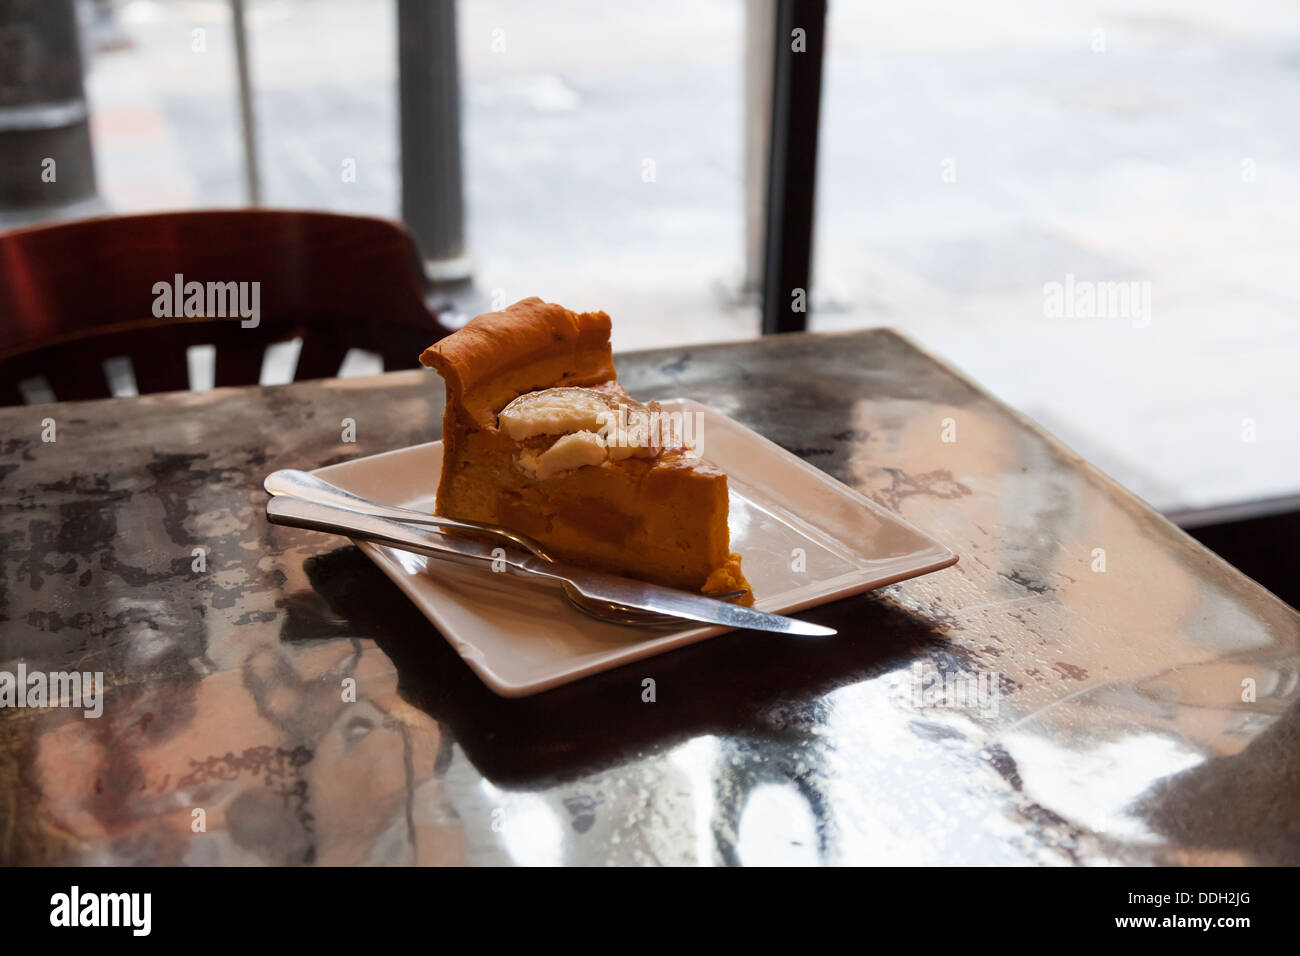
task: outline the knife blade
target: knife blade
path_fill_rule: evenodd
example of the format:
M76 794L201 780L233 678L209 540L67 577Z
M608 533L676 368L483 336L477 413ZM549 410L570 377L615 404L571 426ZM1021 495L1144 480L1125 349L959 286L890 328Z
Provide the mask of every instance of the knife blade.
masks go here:
M530 555L519 560L520 566L540 577L552 577L570 584L586 597L607 601L638 609L703 623L805 636L834 636L838 632L831 628L710 598L705 596L573 565L558 563L548 564Z
M560 562L548 562L517 549L488 544L462 535L448 535L419 528L398 521L284 495L270 497L265 508L269 522L346 535L437 558L475 565L494 565L515 574L546 580L560 586L566 582L586 597L701 623L806 636L834 636L834 629L682 591Z

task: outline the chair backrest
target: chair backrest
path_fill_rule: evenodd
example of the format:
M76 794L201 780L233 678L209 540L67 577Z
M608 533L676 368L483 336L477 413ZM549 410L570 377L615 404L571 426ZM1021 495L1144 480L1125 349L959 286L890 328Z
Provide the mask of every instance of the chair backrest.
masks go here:
M189 388L188 348L195 345L215 346L215 386L257 384L267 345L302 337L295 379L335 376L348 349L361 348L381 355L386 369L417 367L420 351L447 332L425 305L429 290L414 241L400 224L380 219L311 212L240 210L109 217L18 230L0 235L0 405L23 403L19 382L41 375L59 401L110 397L105 360L128 359L140 394Z

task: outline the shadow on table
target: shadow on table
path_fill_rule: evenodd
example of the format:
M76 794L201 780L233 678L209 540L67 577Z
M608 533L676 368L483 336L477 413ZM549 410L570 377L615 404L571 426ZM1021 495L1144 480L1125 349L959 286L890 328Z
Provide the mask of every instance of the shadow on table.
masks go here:
M477 769L497 787L536 787L580 777L704 734L778 740L788 736L803 737L824 718L818 697L836 687L894 671L926 651L951 651L939 634L922 621L867 595L803 612L803 618L839 628L842 636L826 640L792 638L755 632L734 632L527 698L505 699L488 690L427 620L359 550L349 547L310 559L305 568L315 590L353 635L372 638L398 669L400 694L410 703L445 724ZM282 638L288 641L320 639L319 626L293 625L292 616ZM642 679L656 680L656 703L642 702Z

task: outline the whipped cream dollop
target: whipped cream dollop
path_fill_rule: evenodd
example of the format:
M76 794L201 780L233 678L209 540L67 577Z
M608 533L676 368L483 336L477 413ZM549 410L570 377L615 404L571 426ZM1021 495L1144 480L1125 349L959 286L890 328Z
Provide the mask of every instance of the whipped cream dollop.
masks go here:
M612 396L586 388L569 386L552 388L521 395L504 408L499 415L498 426L506 435L516 442L539 435L565 435L582 431L600 432L612 414L616 414L617 403Z
M563 471L633 457L654 458L664 447L652 424L651 410L636 404L629 406L610 393L588 388L566 386L527 393L518 397L502 410L497 425L512 441L521 442L540 436L559 435L558 439L548 447L522 447L516 457L519 467L532 477L541 480Z

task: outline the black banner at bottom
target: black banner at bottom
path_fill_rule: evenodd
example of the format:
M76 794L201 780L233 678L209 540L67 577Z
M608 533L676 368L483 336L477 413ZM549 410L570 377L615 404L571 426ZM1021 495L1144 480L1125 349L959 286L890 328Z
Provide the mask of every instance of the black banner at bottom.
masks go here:
M435 941L463 920L488 917L490 926L550 935L561 921L571 929L653 930L715 927L730 938L792 922L815 935L819 922L842 929L847 921L869 939L874 925L891 934L901 924L941 934L998 926L1004 932L1047 932L1078 939L1137 937L1179 940L1192 933L1229 943L1262 929L1276 932L1290 924L1281 911L1293 900L1295 872L1287 869L955 869L827 870L800 873L678 872L666 878L652 871L618 873L391 869L6 869L0 872L8 941L78 935L77 943L211 940L238 945L239 940L346 943L401 933Z

